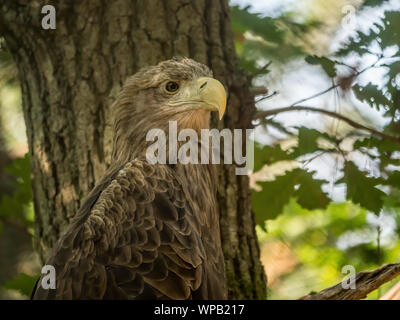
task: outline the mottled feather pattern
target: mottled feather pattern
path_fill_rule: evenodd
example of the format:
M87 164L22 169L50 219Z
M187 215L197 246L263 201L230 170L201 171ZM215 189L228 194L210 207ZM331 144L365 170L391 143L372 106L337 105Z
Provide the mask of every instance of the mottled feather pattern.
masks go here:
M206 269L210 261L219 261L222 257L207 257L201 237L201 225L196 216L190 196L182 189L187 188L171 168L165 165L149 165L146 161L134 160L126 164L103 191L83 224L76 226L82 221L82 217L76 217L74 222L59 242L55 254L50 260L56 268L57 276L57 290L38 289L37 298L42 298L43 294L49 294L48 298L63 299L146 299L154 298L175 299L186 299L200 297L209 298L218 297L219 292L208 292L207 288Z

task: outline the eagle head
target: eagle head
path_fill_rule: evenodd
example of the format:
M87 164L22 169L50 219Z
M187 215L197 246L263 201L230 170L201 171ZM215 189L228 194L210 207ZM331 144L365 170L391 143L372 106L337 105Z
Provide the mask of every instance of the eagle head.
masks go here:
M142 69L128 79L113 105L111 110L114 114L114 147L113 158L119 153L124 154L123 149L127 147L134 148L136 153L147 146L145 142L146 133L152 129L168 130L169 121L176 121L179 130L189 128L198 131L209 127L210 112L217 111L221 120L225 112L227 99L224 87L219 81L213 78L212 72L207 66L188 58L175 58L161 62L154 66L150 66Z

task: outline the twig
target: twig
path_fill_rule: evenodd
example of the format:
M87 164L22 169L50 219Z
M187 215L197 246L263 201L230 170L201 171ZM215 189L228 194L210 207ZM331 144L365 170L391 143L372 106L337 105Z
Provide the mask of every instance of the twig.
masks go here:
M256 104L260 102L270 98L276 95L277 93L278 95L278 91L275 91L269 95L264 96L260 98L255 102Z
M307 106L301 106L297 105L293 106L271 109L269 110L256 112L255 116L252 118L255 120L264 118L269 116L274 115L281 113L293 111L308 111L320 113L339 119L347 123L353 127L359 129L368 131L377 136L385 139L389 139L395 142L400 144L400 137L393 136L379 131L375 129L365 126L345 116L335 112L319 108Z
M249 76L249 79L252 79L261 74L265 72L263 71L266 71L270 65L271 65L272 61L267 62L263 67L262 67Z
M322 151L321 151L315 155L313 156L308 159L307 159L300 161L304 166L308 165L311 162L325 154L331 152L328 150L324 150Z
M309 97L301 99L291 104L290 107L292 107L297 106L297 105L306 101L311 100L328 92L338 87L339 85L340 84L335 84L324 90Z
M349 289L344 289L341 283L321 291L315 294L311 294L298 299L301 300L359 300L364 298L371 292L375 290L385 283L397 277L400 273L400 262L395 264L386 264L378 268L371 271L364 271L360 272L355 275L355 281L356 289L347 288Z
M306 98L301 99L291 104L290 106L293 107L306 101L308 101L324 94L340 86L340 82L335 84L334 84L328 88L320 92ZM352 78L354 78L360 75L366 71L370 69L375 67L378 62L382 59L382 56L379 56L378 58L372 65L368 66L361 70L357 72L352 75Z
M333 60L334 63L340 65L345 66L354 71L356 75L358 73L358 69L357 68L347 64L343 62L337 60Z

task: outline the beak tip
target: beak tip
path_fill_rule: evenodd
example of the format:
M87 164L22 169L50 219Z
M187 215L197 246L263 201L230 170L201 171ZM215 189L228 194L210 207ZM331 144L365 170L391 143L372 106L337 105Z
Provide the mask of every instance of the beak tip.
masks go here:
M225 89L221 82L213 78L203 77L197 80L198 86L201 90L201 94L203 101L207 102L208 105L213 107L213 110L218 111L219 115L219 120L222 120L225 112L227 100L226 93ZM203 84L206 83L206 86Z
M218 112L219 116L219 120L222 120L223 116L224 117L226 109L226 99L224 103L222 108L220 105Z

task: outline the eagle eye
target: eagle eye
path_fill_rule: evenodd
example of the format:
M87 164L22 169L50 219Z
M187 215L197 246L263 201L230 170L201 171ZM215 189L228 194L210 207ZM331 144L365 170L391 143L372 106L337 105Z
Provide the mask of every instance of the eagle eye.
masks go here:
M165 86L165 90L169 93L174 93L179 90L179 85L178 83L173 81L168 81L170 82L167 82Z

